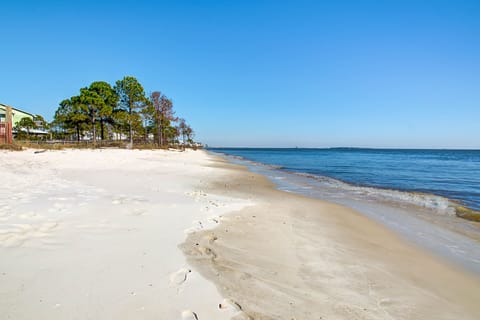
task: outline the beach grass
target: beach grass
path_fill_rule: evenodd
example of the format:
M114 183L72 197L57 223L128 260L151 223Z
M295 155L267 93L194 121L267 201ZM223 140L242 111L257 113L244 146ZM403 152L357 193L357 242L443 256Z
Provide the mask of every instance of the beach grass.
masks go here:
M24 150L22 149L24 148L20 145L16 144L0 144L0 150L20 151Z
M180 150L191 149L195 150L200 148L198 146L194 146L186 145L188 146L176 145L167 145L159 146L158 144L150 143L135 143L132 148L128 148L128 143L124 141L106 141L104 142L100 141L94 144L90 141L70 142L65 142L61 141L52 143L53 142L37 141L15 141L15 143L10 145L0 145L0 149L14 150L31 149L59 150L70 149L95 149L110 148L127 149L150 150L164 150L171 149Z

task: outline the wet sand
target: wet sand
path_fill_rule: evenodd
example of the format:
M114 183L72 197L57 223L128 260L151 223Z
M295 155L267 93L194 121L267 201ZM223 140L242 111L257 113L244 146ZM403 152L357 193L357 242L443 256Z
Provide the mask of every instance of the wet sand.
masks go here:
M354 211L342 206L276 190L267 179L217 158L215 167L230 169L230 177L212 182L206 192L248 200L255 204L238 211L222 216L220 225L214 229L192 233L181 247L188 258L188 262L203 275L214 282L223 296L231 299L225 302L238 319L480 319L480 280L478 276L451 264L407 242L385 227Z

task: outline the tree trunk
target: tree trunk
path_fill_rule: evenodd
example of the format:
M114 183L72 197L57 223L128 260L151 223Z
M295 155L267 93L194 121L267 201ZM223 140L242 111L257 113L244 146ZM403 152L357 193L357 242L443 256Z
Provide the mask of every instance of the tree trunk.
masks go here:
M129 125L130 127L129 131L130 139L130 145L133 146L133 133L131 121Z
M95 119L93 116L92 121L93 137L93 143L95 146L96 142L96 130Z
M134 146L133 145L133 137L132 120L132 103L130 100L129 111L129 125L130 143L130 147Z
M145 122L144 125L143 123L145 129L144 132L144 143L147 144L148 142L148 132L147 127Z
M103 118L100 118L100 122L101 134L101 139L103 142L104 138L104 122Z
M157 128L158 142L159 146L162 146L163 142L162 144L162 131L161 116L159 117L157 117L157 125L158 123Z
M77 142L80 142L80 129L78 124L76 125L77 137Z
M158 125L158 145L161 146L163 145L162 140L162 125Z

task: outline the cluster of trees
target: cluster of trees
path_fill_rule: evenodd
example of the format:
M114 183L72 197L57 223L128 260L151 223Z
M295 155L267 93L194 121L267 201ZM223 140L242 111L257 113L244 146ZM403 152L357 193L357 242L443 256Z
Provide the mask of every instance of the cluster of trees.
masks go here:
M184 119L175 117L172 100L155 90L147 97L143 87L135 77L127 76L121 80L117 80L113 88L109 83L102 81L93 82L87 87L80 89L79 95L61 101L59 107L56 112L51 127L57 138L75 140L79 141L83 139L92 140L94 144L99 140L128 140L131 146L135 141L154 143L163 146L180 143L184 144L193 144L194 132Z
M36 140L41 139L47 136L39 136L30 134L33 129L40 129L43 131L49 130L49 125L47 121L40 115L35 115L33 118L25 117L21 119L17 122L15 124L16 138L22 140L28 139L29 140Z

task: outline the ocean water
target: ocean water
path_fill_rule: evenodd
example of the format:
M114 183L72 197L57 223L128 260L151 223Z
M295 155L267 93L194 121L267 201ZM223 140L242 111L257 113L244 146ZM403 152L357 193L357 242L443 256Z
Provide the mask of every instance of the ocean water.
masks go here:
M347 206L383 224L407 240L433 253L449 260L469 270L480 274L480 229L477 225L455 216L455 208L459 203L475 210L480 210L480 151L442 150L390 150L368 149L257 149L235 148L210 148L209 151L222 155L232 162L246 166L251 171L264 175L276 184L278 189L324 200Z
M480 211L480 150L417 150L383 149L356 149L344 148L322 149L281 149L259 148L213 148L209 150L260 163L275 166L278 170L304 175L333 184L337 183L339 188L370 188L371 193L377 191L385 196L390 192L393 196L396 191L423 193L440 196L457 201L469 208ZM397 192L396 197L402 197L401 193Z

